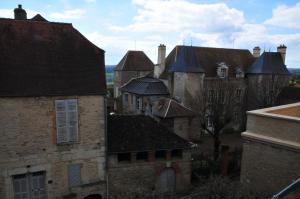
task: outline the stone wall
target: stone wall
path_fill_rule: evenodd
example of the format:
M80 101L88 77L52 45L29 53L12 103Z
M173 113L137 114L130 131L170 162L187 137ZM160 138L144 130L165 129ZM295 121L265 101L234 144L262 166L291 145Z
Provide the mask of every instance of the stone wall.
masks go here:
M131 162L118 162L117 158L117 154L113 154L109 155L109 171L108 185L109 193L111 198L130 198L134 197L143 198L143 195L148 195L158 194L158 179L162 171L166 168L174 168L176 175L176 191L180 192L184 191L188 189L190 185L191 172L190 157L190 152L185 151L182 158L171 159L169 154L166 160L155 160L154 152L150 152L148 161L138 161L132 158ZM132 152L132 157L136 156Z
M60 198L73 193L77 193L77 198L81 198L91 192L98 193L105 196L105 110L104 97L100 96L62 96L58 97L28 97L0 98L0 168L0 198L13 198L13 193L12 176L20 174L42 171L46 171L46 185L48 198ZM56 124L55 99L78 99L78 106L79 128L78 132L79 138L79 143L60 145L56 144ZM71 164L81 164L81 186L70 188L68 184L68 166Z
M277 193L290 184L299 177L300 173L300 150L296 151L265 143L261 143L253 141L245 141L243 145L243 155L242 160L241 181L244 187L249 190L260 193L264 193L266 194L273 195Z

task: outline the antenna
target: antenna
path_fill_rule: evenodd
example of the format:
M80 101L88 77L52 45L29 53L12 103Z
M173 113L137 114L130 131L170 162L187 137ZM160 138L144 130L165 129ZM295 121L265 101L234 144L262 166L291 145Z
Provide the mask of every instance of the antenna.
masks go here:
M191 36L190 40L191 44L190 44L192 47L192 43L193 41Z

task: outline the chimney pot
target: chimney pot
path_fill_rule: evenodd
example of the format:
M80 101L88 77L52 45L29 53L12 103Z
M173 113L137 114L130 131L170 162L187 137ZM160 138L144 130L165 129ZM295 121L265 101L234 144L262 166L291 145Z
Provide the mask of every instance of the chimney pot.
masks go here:
M21 9L22 9L22 5L20 4L18 4L18 8Z

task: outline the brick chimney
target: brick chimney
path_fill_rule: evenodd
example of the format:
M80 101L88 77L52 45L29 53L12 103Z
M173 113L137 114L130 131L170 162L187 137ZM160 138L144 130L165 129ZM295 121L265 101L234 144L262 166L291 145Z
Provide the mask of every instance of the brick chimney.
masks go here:
M256 58L260 56L260 49L261 51L260 47L257 46L253 48L253 56Z
M286 51L287 47L283 44L281 44L281 45L277 47L277 52L279 52L281 54L284 65L285 63Z
M17 20L26 20L27 18L27 14L25 10L21 8L23 7L21 6L23 5L19 4L17 9L16 7L14 10L14 18Z

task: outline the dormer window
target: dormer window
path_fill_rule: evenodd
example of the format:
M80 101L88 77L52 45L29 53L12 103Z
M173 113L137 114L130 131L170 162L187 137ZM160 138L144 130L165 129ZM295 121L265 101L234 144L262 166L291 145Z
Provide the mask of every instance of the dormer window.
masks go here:
M217 73L220 78L227 78L228 74L228 66L223 62L219 63L218 66Z
M242 68L237 67L239 68L236 68L236 78L244 78L244 72L240 69Z

